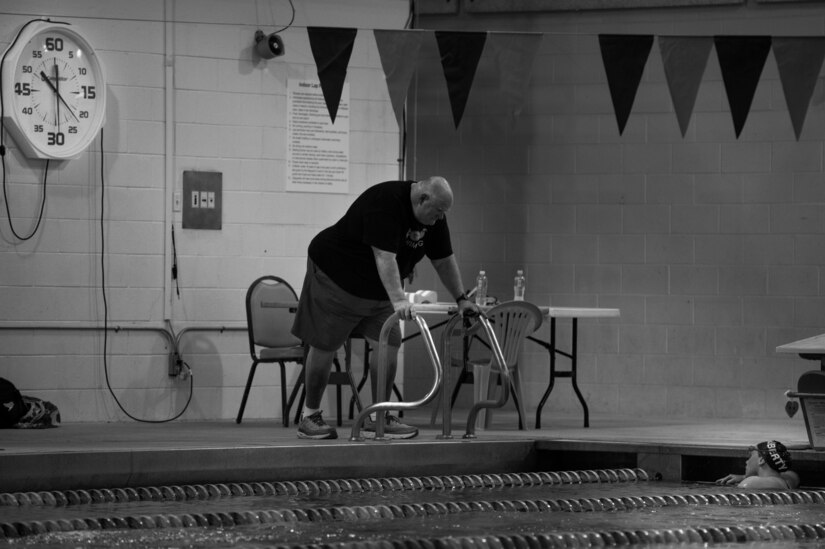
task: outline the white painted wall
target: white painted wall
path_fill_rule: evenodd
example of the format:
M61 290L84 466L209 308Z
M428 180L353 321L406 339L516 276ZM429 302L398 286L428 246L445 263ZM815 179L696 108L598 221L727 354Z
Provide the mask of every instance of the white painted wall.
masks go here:
M189 383L167 375L169 344L158 332L126 329L171 327L176 333L188 326L230 326L245 323L244 295L251 281L263 274L278 274L300 290L309 239L320 229L335 221L358 193L371 184L398 176L398 130L371 30L403 28L407 18L408 0L295 0L294 24L282 33L287 55L267 61L255 58L252 48L255 29L271 32L287 24L292 13L288 0L13 1L0 0L0 47L5 49L26 20L46 16L69 22L83 32L101 55L108 79L108 111L104 131L102 176L100 140L77 160L50 163L43 220L33 239L22 242L13 237L6 218L0 220L0 327L32 326L25 330L0 329L0 375L13 381L23 393L55 402L66 422L126 420L107 385L131 416L160 421L180 413L189 397ZM286 127L286 87L289 79L316 79L317 75L306 31L307 26L355 27L359 30L349 67L351 147L350 186L348 195L285 193ZM194 394L182 420L234 418L250 363L245 332L191 332L182 341L183 359L194 369ZM182 230L180 212L172 212L172 195L181 189L185 170L220 171L223 175L223 225L220 231ZM35 225L46 162L24 159L7 137L6 172L9 210L17 233L29 233ZM259 370L244 417L281 419L277 368L262 366ZM104 316L102 253L109 323L125 328L108 336L108 356L104 365L102 331L77 329L102 325ZM170 276L174 225L180 293ZM103 192L103 236L101 240L101 197ZM41 329L58 324L66 330ZM298 371L290 372L290 387Z

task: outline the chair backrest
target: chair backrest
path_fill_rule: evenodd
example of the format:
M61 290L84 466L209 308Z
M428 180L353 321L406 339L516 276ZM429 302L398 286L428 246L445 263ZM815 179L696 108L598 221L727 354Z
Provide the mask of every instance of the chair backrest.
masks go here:
M298 299L294 289L284 280L275 276L262 276L253 282L246 293L246 309L250 351L255 357L255 346L274 348L283 347L290 347L302 344L301 340L291 334L291 330Z
M542 324L543 316L538 307L531 303L523 301L510 301L495 306L487 311L486 315L490 321L493 330L501 348L504 358L509 368L517 363L522 343L526 337L535 332Z

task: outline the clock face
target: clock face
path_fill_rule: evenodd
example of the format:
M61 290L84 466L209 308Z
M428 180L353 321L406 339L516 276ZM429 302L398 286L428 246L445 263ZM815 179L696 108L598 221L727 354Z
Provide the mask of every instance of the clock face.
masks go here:
M24 153L29 157L66 159L78 156L94 139L105 119L106 91L102 68L94 51L83 37L67 25L48 23L37 24L23 33L9 52L3 70L4 123Z

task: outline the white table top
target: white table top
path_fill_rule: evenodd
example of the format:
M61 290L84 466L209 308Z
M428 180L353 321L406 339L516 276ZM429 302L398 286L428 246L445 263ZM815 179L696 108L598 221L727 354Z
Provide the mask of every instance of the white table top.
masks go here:
M821 353L825 354L825 333L776 347L776 353L807 353L814 354Z
M615 308L561 307L538 306L545 317L552 318L597 318L620 317L620 310ZM429 304L415 304L413 308L417 313L427 314L428 313L443 314L456 311L457 305L451 302L440 302Z

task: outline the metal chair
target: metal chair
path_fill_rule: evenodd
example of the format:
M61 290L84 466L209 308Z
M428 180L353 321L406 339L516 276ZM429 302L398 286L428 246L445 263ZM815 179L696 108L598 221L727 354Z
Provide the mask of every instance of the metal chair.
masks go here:
M246 310L250 352L252 363L235 423L241 423L248 396L258 364L263 363L277 363L280 367L282 416L285 428L289 425L289 410L286 393L286 363L290 361L303 366L304 360L304 347L302 341L291 334L291 327L297 307L298 298L293 288L284 280L278 277L267 275L259 278L252 283L246 294Z
M531 303L523 301L510 301L494 306L486 312L510 373L510 382L511 392L518 415L520 430L524 430L526 416L518 366L518 360L523 341L540 327L544 318L538 307ZM497 384L501 384L501 377L496 364L492 356L480 358L468 358L471 344L478 339L483 345L487 345L479 334L468 336L461 357L454 357L451 361L452 365L461 367L461 372L454 388L451 398L451 407L455 402L462 384L470 383L474 384L476 400L489 398L491 392L490 381L492 374L497 376ZM493 410L481 411L479 417L484 416L485 427L489 427Z

